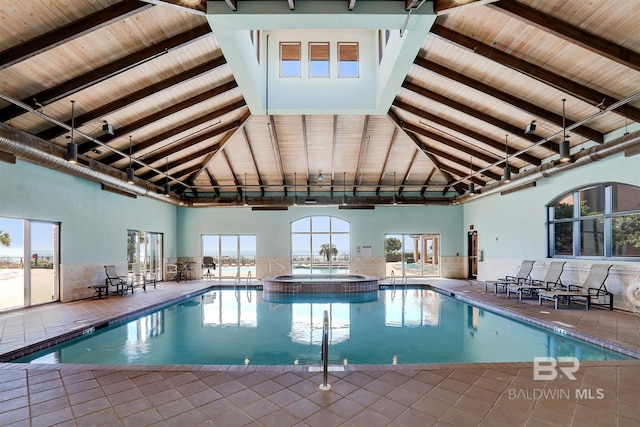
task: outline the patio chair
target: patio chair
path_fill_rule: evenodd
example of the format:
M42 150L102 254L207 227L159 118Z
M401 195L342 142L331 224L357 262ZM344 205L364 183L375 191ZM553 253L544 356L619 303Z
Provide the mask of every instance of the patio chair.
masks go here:
M169 281L176 279L178 275L178 268L177 264L173 263L167 263L165 267L165 275L164 280Z
M132 286L138 286L142 285L143 291L146 291L146 279L145 275L141 273L141 267L139 263L133 263L131 264L132 268Z
M585 299L586 311L593 305L608 305L609 310L613 310L613 294L606 289L605 283L612 265L600 264L593 264L587 277L584 281L582 285L570 285L567 287L559 287L556 289L538 292L540 306L543 300L549 300L554 301L556 310L560 300L566 301L567 305L570 305L572 300L581 299ZM608 297L608 304L593 302L601 297L604 299Z
M202 275L203 279L206 277L211 279L211 278L215 277L215 274L210 271L216 269L216 265L212 256L204 256L202 266L204 272L205 267L208 270Z
M124 295L130 289L132 294L134 290L132 282L128 280L128 276L122 276L118 274L115 265L106 265L104 266L106 274L105 284L107 287L112 286L116 288L116 294Z
M515 276L506 276L502 278L495 280L485 281L485 287L484 291L486 292L489 285L494 285L494 293L497 294L498 286L502 286L504 288L511 284L515 284L515 285L523 283L530 278L530 274L533 268L535 261L531 260L523 260L518 272L517 272Z
M529 293L531 297L532 297L542 290L549 290L561 286L561 279L560 279L564 266L566 262L554 261L551 262L547 271L543 279L539 280L533 279L528 280L520 284L511 284L507 286L507 297L510 297L510 293L517 293L520 301L522 298L522 293Z

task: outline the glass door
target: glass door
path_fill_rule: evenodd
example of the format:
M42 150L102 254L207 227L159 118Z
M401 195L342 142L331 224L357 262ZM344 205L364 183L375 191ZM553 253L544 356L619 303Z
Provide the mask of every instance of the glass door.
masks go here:
M163 234L136 230L128 230L127 249L128 272L133 273L134 269L134 265L138 265L140 269L140 273L145 277L147 281L158 280L162 280L161 274L162 244Z
M24 244L24 225L25 221L16 219L0 218L0 310L25 306L25 289L24 256L25 251Z
M30 301L31 305L39 304L58 300L59 283L58 236L58 225L50 223L31 222L30 233L31 237L30 254Z

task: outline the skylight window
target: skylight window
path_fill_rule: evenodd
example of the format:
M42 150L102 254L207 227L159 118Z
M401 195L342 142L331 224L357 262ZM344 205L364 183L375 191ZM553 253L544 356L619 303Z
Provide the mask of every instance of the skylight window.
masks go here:
M309 44L309 77L330 77L330 52L329 43L325 42L313 42Z
M358 43L351 42L349 43L338 43L338 77L343 78L358 77L359 47Z
M280 77L301 77L301 43L297 42L280 42Z

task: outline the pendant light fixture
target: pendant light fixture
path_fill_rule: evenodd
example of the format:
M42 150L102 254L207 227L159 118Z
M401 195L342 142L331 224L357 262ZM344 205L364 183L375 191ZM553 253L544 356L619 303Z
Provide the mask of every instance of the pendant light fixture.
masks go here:
M505 137L505 165L502 180L507 183L511 181L511 170L510 166L508 162L508 134L506 134Z
M127 181L128 184L134 184L134 170L132 167L132 138L130 135L129 152L129 158L130 162L129 163L129 167L126 169Z
M474 157L470 156L470 182L468 187L469 193L469 195L475 195L475 185L473 181L473 177L472 158Z
M70 142L67 143L67 161L74 164L77 163L78 148L76 143L74 141L74 117L75 113L74 110L75 104L75 100L71 100L72 112L71 125L71 129Z
M345 206L347 205L346 186L346 172L343 172L343 192L342 201L342 205Z
M562 99L563 109L563 139L559 147L559 153L560 157L559 160L564 163L569 162L571 157L570 154L570 147L568 139L566 132L565 106L566 99Z
M243 196L243 202L244 206L248 206L248 197L246 191L247 174L245 173L244 185Z
M397 201L396 184L396 172L394 172L393 184L394 188L394 193L392 197L392 203L393 205L397 205Z
M294 192L293 205L296 206L297 206L297 173L294 173Z
M170 186L168 180L168 156L166 159L166 169L165 176L164 193L165 197L170 197Z

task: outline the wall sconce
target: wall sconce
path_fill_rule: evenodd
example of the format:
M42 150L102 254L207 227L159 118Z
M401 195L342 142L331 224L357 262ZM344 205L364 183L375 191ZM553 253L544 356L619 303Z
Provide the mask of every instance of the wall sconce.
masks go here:
M320 173L317 178L317 179L320 189L323 185L323 177L322 173Z

